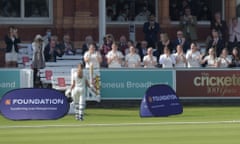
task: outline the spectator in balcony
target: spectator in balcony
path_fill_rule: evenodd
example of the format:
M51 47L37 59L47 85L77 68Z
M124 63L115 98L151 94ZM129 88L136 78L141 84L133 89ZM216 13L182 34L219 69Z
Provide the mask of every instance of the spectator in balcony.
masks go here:
M210 48L214 48L216 52L217 57L219 57L221 53L223 48L224 48L225 45L224 42L220 37L218 32L214 29L212 31L212 35L211 39L208 43L207 50Z
M63 36L63 43L61 45L62 49L63 47L64 55L74 55L75 53L74 47L72 42L71 41L70 35L66 34Z
M87 52L85 52L84 57L85 67L88 68L91 66L89 65L93 65L93 68L100 68L100 65L102 61L102 57L100 53L96 50L96 46L95 44L91 44L90 43L89 48Z
M209 7L205 4L203 4L198 15L198 19L202 21L207 21L211 20L211 14L212 16L210 9L209 11Z
M93 43L94 41L92 36L90 35L89 35L85 37L85 41L83 45L82 46L82 50L81 48L80 54L84 55L85 52L88 51L89 45Z
M155 16L154 15L150 15L149 17L149 21L144 23L143 30L145 37L145 39L148 43L148 47L151 47L155 48L156 46L156 44L158 40L158 35L160 31L160 27L159 22L158 24L155 20Z
M139 12L135 18L135 21L147 21L147 20L151 13L147 8L146 6L142 6L142 10Z
M106 56L108 64L108 68L121 68L122 66L122 61L124 57L121 51L118 51L118 45L114 42L112 45L112 50L108 52Z
M232 51L233 47L237 47L240 48L240 23L239 23L237 18L233 18L230 22L229 27L229 50Z
M180 44L176 46L176 53L172 55L175 57L176 64L175 65L176 68L185 68L187 65L187 61L185 53L184 53L182 45L181 46Z
M57 44L57 40L56 36L52 36L49 43L45 48L44 51L45 61L48 62L56 62L56 57L59 56L57 57L62 57L62 51L60 47L59 48Z
M130 46L129 51L130 52L126 55L125 60L125 66L129 68L139 68L141 65L141 60L140 56L136 53L136 48L134 46Z
M34 41L32 44L33 53L32 62L32 66L34 74L34 83L36 87L38 85L40 80L39 79L37 76L37 74L40 68L41 69L45 67L45 61L44 52L45 44L43 39L41 35L39 34L35 36Z
M9 30L8 34L5 37L6 50L5 59L5 63L6 67L17 67L18 55L18 44L21 42L18 34L18 29L13 26L11 26L10 25Z
M164 52L161 56L160 54L159 63L162 67L163 68L173 68L176 63L175 57L172 55L170 50L167 46L165 47L164 48Z
M174 2L170 3L170 12L171 20L175 21L179 20L180 14L181 14L180 11L178 4L177 6L177 1L172 1Z
M187 51L186 58L188 63L188 67L191 68L197 68L201 66L200 64L202 56L201 55L198 48L196 43L194 42L192 42L190 46L190 50Z
M107 14L106 21L109 22L113 21L114 19L114 14L112 9L110 8L107 9Z
M150 46L147 50L147 55L144 56L143 59L144 68L156 68L157 62L157 57L153 56L153 48L151 47Z
M167 47L169 48L171 53L173 52L173 45L169 38L167 33L161 33L160 36L160 40L157 45L157 49L154 53L154 56L158 57L156 58L159 59L159 56L164 53L164 48Z
M179 30L177 32L177 38L174 40L173 40L172 44L174 45L172 46L176 48L178 45L181 45L183 49L183 52L186 53L190 46L190 42L184 37L183 31Z
M184 10L187 8L191 8L191 6L188 0L182 0L180 3L179 8L180 6L180 15L184 15L184 11L185 12Z
M221 15L221 13L220 12L216 12L214 15L214 17L212 21L211 22L211 29L215 29L218 33L220 38L225 42L227 41L227 33L228 29L227 26L226 21L222 20Z
M216 55L215 50L214 48L210 48L208 51L208 55L203 58L201 62L201 64L203 64L207 66L208 67L217 67L218 66L217 59Z
M121 51L124 56L125 54L126 49L128 49L128 46L126 37L123 35L122 35L119 40L119 44L118 47L119 51Z
M120 12L118 16L117 17L117 21L122 22L128 21L128 8L126 8L121 10L120 11Z
M218 59L218 67L222 68L226 68L229 67L232 61L232 59L231 54L230 56L227 48L225 48L223 49L222 50L220 57Z
M240 67L240 57L239 48L235 47L234 47L232 51L232 55L231 53L232 57L232 61L230 65L228 66L233 67Z
M184 31L184 34L187 39L187 40L192 41L196 41L198 39L197 34L197 29L196 31L197 23L197 19L195 15L194 17L191 13L191 9L188 7L184 9L184 14L185 15L181 16L180 21L180 28L181 26L183 33Z

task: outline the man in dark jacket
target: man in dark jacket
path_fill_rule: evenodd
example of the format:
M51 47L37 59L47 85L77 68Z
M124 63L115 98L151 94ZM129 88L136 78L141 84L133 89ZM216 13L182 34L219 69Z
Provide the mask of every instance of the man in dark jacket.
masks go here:
M155 20L155 16L154 15L150 15L149 20L149 21L144 23L143 30L143 31L145 35L145 39L148 43L148 47L153 47L154 49L158 40L158 36L160 31L160 27L159 22L158 24Z

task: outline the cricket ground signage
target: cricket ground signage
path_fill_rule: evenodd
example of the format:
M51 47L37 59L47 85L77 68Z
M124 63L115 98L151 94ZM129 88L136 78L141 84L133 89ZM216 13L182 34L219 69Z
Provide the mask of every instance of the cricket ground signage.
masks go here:
M32 88L34 89L19 89L13 90L5 94L2 98L0 102L0 109L3 116L9 119L14 120L36 120L57 119L63 117L68 112L69 108L69 104L65 95L60 92L57 91L52 89L38 89Z
M150 69L152 70L146 69L109 69L105 70L101 70L101 91L102 99L142 99L142 97L146 90L153 85L160 84L166 84L174 88L174 76L172 75L175 75L174 71L170 70L166 70Z
M140 116L143 117L153 117L166 116L180 114L183 112L183 108L179 101L178 97L177 97L175 92L170 86L166 85L154 85L147 89L147 90L141 104L140 109Z
M0 83L0 98L7 92L14 89L21 88L28 88L33 87L33 73L31 69L7 69L4 68L0 69L0 76L1 74Z
M177 71L176 74L176 91L179 96L184 97L223 97L239 97L240 95L239 86L240 88L240 71L236 70L189 70L187 71Z

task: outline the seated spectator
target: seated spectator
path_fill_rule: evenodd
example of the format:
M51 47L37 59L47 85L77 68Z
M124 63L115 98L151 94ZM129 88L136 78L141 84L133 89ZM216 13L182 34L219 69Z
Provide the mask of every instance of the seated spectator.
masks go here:
M130 46L129 51L130 52L126 55L125 60L125 66L129 68L139 68L141 65L141 60L140 56L136 53L136 50L134 46Z
M129 54L130 50L129 50L131 46L135 47L135 45L133 41L132 40L128 40L127 45L128 46L126 50L125 48L125 55ZM137 50L136 48L136 53L138 53Z
M151 47L150 46L147 50L147 55L144 56L143 59L144 68L155 68L157 64L157 57L153 56L153 48Z
M100 63L101 65L102 59L101 54L97 51L96 50L96 45L94 44L90 44L88 49L89 50L85 52L84 57L85 67L88 68L91 66L89 65L93 65L93 68L100 68Z
M43 36L43 40L45 44L45 45L49 45L48 44L51 39L52 33L52 29L51 28L47 28L45 32L45 35Z
M160 41L158 42L157 49L154 53L155 57L156 55L159 60L159 57L162 53L163 55L164 48L167 47L169 48L171 54L173 51L173 46L169 38L167 33L161 33L160 36Z
M239 56L240 52L239 54L239 48L235 47L234 47L232 51L232 55L231 53L232 57L232 61L230 65L228 66L233 67L240 67L240 54Z
M240 23L239 23L237 18L233 18L230 22L229 27L229 50L232 51L233 47L237 47L240 48Z
M212 38L209 42L207 48L207 52L209 48L215 48L217 57L219 57L223 48L224 48L225 44L224 44L225 42L219 37L219 33L214 29L212 31Z
M173 47L175 48L178 46L176 45L181 45L183 49L183 52L186 53L190 46L190 42L185 38L183 32L180 30L178 30L177 33L177 38L176 39L172 41Z
M107 34L105 38L104 36L104 42L102 46L100 48L100 52L102 56L102 61L103 59L102 65L103 67L107 67L107 61L106 57L105 57L108 52L111 51L111 47L113 42L114 42L114 38L112 34Z
M63 48L65 56L66 55L74 55L75 54L75 50L74 49L73 44L70 39L70 37L67 33L66 35L64 35L63 39L63 43L61 45L62 49Z
M219 38L223 40L224 42L224 46L225 44L225 43L227 40L227 33L228 29L227 26L226 21L222 20L221 15L221 13L220 12L216 12L214 15L214 17L212 21L211 22L211 29L214 29L218 32Z
M230 63L231 65L232 59L231 54L230 56L227 48L224 48L222 51L222 52L219 58L218 59L218 67L222 68L226 68L229 67Z
M60 42L58 38L58 36L53 36L53 38L54 38L56 42L56 46L61 50L62 55L64 55L64 47Z
M215 54L215 49L214 48L210 48L208 52L208 55L203 58L201 62L201 64L206 64L207 67L217 67L218 66L217 61L216 52Z
M160 54L159 63L162 67L163 68L173 68L176 63L175 58L171 53L169 48L168 47L164 47L164 52L161 56Z
M93 36L87 35L89 36L86 36L84 44L82 45L82 49L80 53L80 54L84 55L85 52L88 51L89 45L93 43L94 41L92 37Z
M178 68L185 68L187 65L187 61L186 56L183 50L182 45L177 45L176 50L178 51L174 54L173 55L175 58L176 62L175 67Z
M108 52L106 56L108 65L108 68L121 68L122 66L122 61L124 57L121 51L118 51L118 45L115 43L113 43L112 46L112 50Z
M127 40L125 36L123 35L122 35L119 40L119 46L118 47L119 51L121 51L123 55L125 55L125 51L128 47Z
M188 64L188 68L197 68L201 66L200 64L201 60L201 56L202 57L198 49L197 44L193 42L192 44L191 42L190 48L191 49L187 51L186 57Z
M62 53L61 48L57 46L57 40L56 36L52 36L48 45L45 47L44 52L45 61L48 62L56 62L56 57L59 56L57 57L62 57Z
M144 56L147 55L147 48L148 50L147 45L148 45L147 41L141 41L140 47L137 47L138 51L139 56L140 54L141 61L142 61Z

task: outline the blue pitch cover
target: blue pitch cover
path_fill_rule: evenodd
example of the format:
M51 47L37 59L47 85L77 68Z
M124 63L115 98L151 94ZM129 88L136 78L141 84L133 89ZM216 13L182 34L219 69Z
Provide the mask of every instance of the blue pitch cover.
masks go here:
M0 109L3 116L9 119L14 120L49 120L58 119L64 116L68 113L69 108L69 104L67 100L67 97L62 93L58 91L51 89L42 89L32 88L28 88L26 89L19 89L13 90L5 94L2 98L0 102Z
M173 115L180 114L183 112L183 108L181 104L180 103L179 98L177 97L175 92L170 86L161 84L162 85L154 85L147 89L147 90L143 99L142 100L140 108L140 117L157 117Z

